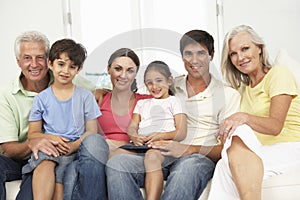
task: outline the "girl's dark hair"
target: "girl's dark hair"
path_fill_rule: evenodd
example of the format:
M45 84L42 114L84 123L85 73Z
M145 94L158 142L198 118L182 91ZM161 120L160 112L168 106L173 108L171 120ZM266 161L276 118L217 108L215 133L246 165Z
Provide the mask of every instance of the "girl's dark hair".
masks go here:
M131 59L135 64L137 68L137 72L138 72L140 64L139 58L138 57L134 51L128 48L121 48L117 50L110 56L110 57L108 61L108 66L110 69L111 65L116 58L123 57L127 57ZM134 81L131 86L131 91L136 92L138 90L137 85L136 79L134 79Z
M147 72L153 69L157 70L158 72L164 76L167 80L171 77L172 77L172 75L169 67L165 62L161 61L154 61L150 63L147 67L144 74L144 80L145 82ZM168 90L169 95L174 95L174 88L173 83L169 88L169 92Z
M48 59L53 63L55 59L59 59L61 54L64 53L66 53L70 59L74 64L74 65L79 66L79 69L82 68L84 62L86 58L87 54L85 47L79 43L76 43L74 40L70 39L62 39L57 41L51 46Z

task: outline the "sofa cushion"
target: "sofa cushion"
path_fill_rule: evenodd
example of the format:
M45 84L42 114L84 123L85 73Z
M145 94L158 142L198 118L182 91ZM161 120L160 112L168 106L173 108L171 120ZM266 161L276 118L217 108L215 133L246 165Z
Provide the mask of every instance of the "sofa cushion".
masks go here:
M272 177L268 179L263 181L262 198L264 200L283 200L281 199L289 200L300 199L300 172L298 171L294 171L296 172L292 172ZM17 180L19 181L6 182L7 198L7 200L15 200L15 198L19 190L21 180ZM211 181L209 181L207 186L200 197L199 200L207 200L210 189ZM142 190L144 196L144 189L140 189Z
M19 190L21 182L21 180L15 180L17 181L6 182L6 197L7 195L6 200L15 200Z
M292 172L291 172L275 176L263 181L262 192L262 198L263 200L267 200L271 199L274 200L278 199L278 200L282 199L287 200L291 200L300 199L300 171L294 171Z
M277 55L274 61L274 65L282 65L288 67L295 77L296 80L298 84L298 88L300 88L300 63L288 55L288 53L285 49L281 49Z

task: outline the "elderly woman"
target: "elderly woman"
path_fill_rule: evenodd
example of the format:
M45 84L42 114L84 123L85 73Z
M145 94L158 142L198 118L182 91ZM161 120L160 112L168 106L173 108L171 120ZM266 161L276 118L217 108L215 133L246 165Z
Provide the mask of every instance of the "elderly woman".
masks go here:
M240 25L229 32L225 38L222 55L222 71L227 81L236 89L241 90L242 97L240 107L240 112L234 114L227 118L224 122L218 133L221 139L225 142L222 154L222 159L218 162L213 179L209 199L261 199L261 193L262 181L268 177L283 173L300 168L300 105L299 92L295 78L287 68L283 66L276 66L272 67L269 62L265 45L260 36L250 26Z

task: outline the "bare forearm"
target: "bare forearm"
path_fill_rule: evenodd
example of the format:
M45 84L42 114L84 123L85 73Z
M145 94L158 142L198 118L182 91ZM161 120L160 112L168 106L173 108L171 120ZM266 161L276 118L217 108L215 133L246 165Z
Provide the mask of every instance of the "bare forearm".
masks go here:
M179 130L176 130L174 131L158 133L160 134L162 139L165 140L169 140L182 141L185 137L186 136L182 134Z
M249 115L247 122L248 125L254 130L260 133L277 136L279 134L280 134L285 122L287 114L293 98L291 95L280 94L272 97L271 100L269 111L269 116L264 116L264 117Z
M93 131L86 131L80 138L72 142L71 146L72 152L77 151L81 143L84 139L86 137L91 134L95 134L95 132Z
M94 131L86 131L85 133L81 135L80 140L81 138L81 141L86 137L91 134L97 133Z
M209 146L193 145L189 145L185 153L185 155L196 154L194 153L199 153L206 156L212 160L212 161L217 162L221 157L221 153L223 146L221 145Z
M28 145L28 141L26 141L22 143L14 142L10 142L4 143L1 145L3 152L4 155L10 158L18 160L22 160L28 156L31 152L31 151Z
M182 122L184 123L181 123L181 126L177 126L175 130L174 131L164 132L160 133L162 138L162 139L166 140L170 140L179 141L179 142L185 139L186 138L187 130L186 122Z
M276 119L268 117L261 117L250 115L249 114L248 120L246 124L250 126L251 128L257 132L269 135L274 135L274 136L278 135L281 131L283 127L283 123Z
M28 137L29 141L31 139L42 137L47 138L48 136L48 134L46 134L39 132L28 132Z
M133 138L138 136L137 129L137 127L132 125L130 125L127 130L127 133L130 139L132 140Z
M175 114L175 119L176 129L175 131L173 140L177 141L181 141L185 139L187 134L187 122L186 115L184 114L177 114L176 116Z
M70 154L78 150L82 140L81 138L79 139L77 139L77 140L70 143L69 142L70 150L68 154Z
M211 146L191 145L182 144L176 141L172 140L162 140L158 141L155 141L150 144L151 147L157 149L161 149L166 150L161 152L163 155L167 156L171 156L177 158L193 154L201 154L208 157L209 158L213 161L216 162L221 158L221 155L222 145Z

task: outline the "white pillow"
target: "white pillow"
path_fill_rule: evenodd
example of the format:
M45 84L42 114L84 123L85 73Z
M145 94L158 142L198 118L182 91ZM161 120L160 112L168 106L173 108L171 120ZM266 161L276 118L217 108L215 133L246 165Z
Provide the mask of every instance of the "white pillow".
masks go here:
M274 65L282 65L288 67L293 74L298 84L298 88L300 88L300 63L298 62L294 59L289 56L287 51L285 49L281 49L278 54L276 58L275 57Z

